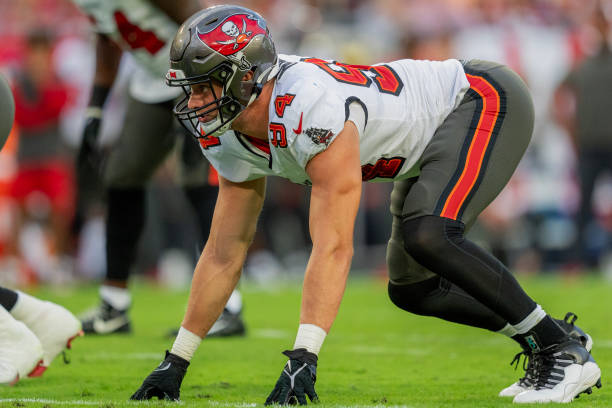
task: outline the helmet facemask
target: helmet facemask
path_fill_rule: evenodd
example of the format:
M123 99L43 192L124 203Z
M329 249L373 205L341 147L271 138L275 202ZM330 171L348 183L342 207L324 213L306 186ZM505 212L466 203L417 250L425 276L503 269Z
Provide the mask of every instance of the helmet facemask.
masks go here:
M234 98L230 96L229 87L234 76L237 72L231 63L222 63L207 74L187 79L172 79L167 76L167 83L171 86L181 86L185 96L174 106L174 113L181 124L196 138L217 135L227 131L232 122L243 109L240 103ZM210 89L213 94L213 101L205 105L192 108L188 106L192 91L191 86L201 84ZM214 111L218 111L215 119L208 122L200 122L199 118L204 117ZM221 85L221 95L217 95L213 83Z

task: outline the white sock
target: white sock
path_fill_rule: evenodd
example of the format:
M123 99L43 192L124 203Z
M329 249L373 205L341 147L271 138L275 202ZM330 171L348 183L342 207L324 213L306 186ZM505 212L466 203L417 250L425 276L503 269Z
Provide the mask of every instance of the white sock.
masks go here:
M300 324L294 345L294 349L304 348L308 351L317 355L320 350L327 333L321 328L315 325L311 324Z
M177 336L170 352L190 362L202 339L202 338L186 329L180 326L179 332Z
M35 315L41 311L45 306L45 302L34 297L24 293L20 291L16 291L18 295L17 301L12 309L10 313L16 320L23 321L30 321L33 315Z
M100 297L114 308L121 311L125 311L130 307L131 303L131 294L127 288L121 288L113 286L105 285L101 285L99 291Z
M513 326L508 323L507 323L505 327L498 331L496 332L503 335L504 335L508 337L512 337L517 334L517 332Z
M517 333L518 334L524 334L530 330L536 325L545 317L546 317L546 313L538 303L535 309L520 322L514 325L513 326Z
M235 289L232 293L225 306L225 310L226 308L230 313L234 314L238 314L241 312L242 308L242 300L241 295L239 291Z

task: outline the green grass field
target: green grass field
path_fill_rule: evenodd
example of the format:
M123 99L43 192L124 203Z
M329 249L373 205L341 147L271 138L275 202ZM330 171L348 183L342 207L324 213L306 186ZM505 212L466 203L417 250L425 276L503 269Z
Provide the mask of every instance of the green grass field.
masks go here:
M351 279L337 320L320 353L317 388L322 407L491 407L512 406L511 400L497 398L498 391L516 380L523 373L508 366L518 347L502 336L433 319L414 316L395 308L386 297L386 283L378 280ZM0 407L22 407L89 406L105 408L144 406L174 406L166 402L132 403L126 401L161 359L165 349L171 347L172 339L166 337L167 330L180 324L187 298L187 292L170 292L158 287L142 283L134 285L133 334L104 337L87 336L75 341L70 356L73 362L65 366L59 356L42 378L22 380L14 387L0 387ZM280 352L292 346L298 322L300 298L299 283L287 284L270 289L246 283L242 287L245 306L244 314L249 330L246 337L204 340L193 360L182 386L181 406L228 407L260 407L276 380L286 359ZM529 293L557 318L572 310L579 316L578 324L591 334L595 342L593 353L603 372L603 388L572 402L579 407L612 407L612 284L595 279L570 280L558 278L521 278ZM90 286L60 290L43 287L32 294L61 303L74 312L79 312L90 306L97 297L97 288Z

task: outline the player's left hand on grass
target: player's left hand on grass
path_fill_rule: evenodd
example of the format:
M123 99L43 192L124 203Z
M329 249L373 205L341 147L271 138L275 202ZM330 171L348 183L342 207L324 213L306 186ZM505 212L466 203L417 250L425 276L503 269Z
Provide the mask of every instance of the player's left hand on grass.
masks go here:
M165 359L160 364L144 381L140 388L131 396L130 400L148 400L154 397L165 400L179 401L181 383L185 375L189 362L178 356L166 351Z
M266 400L265 405L277 404L284 405L307 405L306 395L314 403L318 403L318 397L315 391L314 387L316 380L317 355L309 352L305 349L297 349L295 350L287 350L282 353L289 357L289 359L284 368L273 390Z

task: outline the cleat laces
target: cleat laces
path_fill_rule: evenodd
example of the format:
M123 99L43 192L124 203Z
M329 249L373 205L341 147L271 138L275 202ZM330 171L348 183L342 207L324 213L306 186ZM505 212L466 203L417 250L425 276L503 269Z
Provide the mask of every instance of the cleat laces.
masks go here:
M515 367L515 371L517 369L520 363L521 357L525 357L523 359L522 367L525 372L524 376L518 380L518 385L525 388L533 387L536 374L535 371L535 366L533 356L530 352L525 351L521 351L515 355L510 365Z
M570 358L562 351L548 353L542 352L532 358L534 362L534 381L535 389L538 390L546 388L551 389L561 382L562 382L565 377L565 367L566 367L574 363L574 360Z

